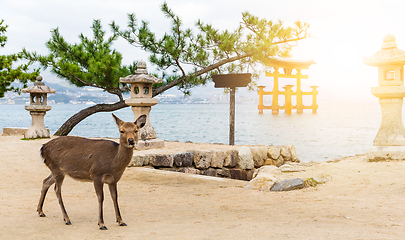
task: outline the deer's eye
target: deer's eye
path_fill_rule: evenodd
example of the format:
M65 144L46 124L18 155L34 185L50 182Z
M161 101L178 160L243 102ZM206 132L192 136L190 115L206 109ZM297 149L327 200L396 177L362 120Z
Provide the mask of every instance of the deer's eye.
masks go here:
M124 133L124 131L120 131L120 133Z

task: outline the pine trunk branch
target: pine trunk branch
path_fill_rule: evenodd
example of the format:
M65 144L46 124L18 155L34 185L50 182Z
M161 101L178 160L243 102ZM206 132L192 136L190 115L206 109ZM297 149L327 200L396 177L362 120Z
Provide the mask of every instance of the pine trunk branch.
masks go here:
M54 135L59 136L65 136L69 134L77 124L81 122L81 121L95 113L100 112L109 112L121 109L129 106L127 105L126 105L124 101L120 101L113 104L98 104L84 109L75 114L71 117L58 129Z
M240 55L225 59L209 66L197 71L192 74L195 76L199 76L215 69L227 63L236 61L245 58L252 56L254 54L243 54L245 55ZM167 90L181 83L186 77L183 76L173 81L153 90L152 96L154 97Z

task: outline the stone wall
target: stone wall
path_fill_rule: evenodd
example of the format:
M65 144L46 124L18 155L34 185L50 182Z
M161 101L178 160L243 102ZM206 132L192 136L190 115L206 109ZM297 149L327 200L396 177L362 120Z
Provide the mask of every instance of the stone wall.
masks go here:
M300 162L297 156L295 147L293 145L279 146L271 145L273 146L243 146L233 150L191 150L178 153L164 154L150 154L133 156L132 160L129 167L150 166L159 169L181 172L236 179L243 180L251 180L256 169L266 165L274 165L278 167L289 162Z
M24 136L28 129L29 128L24 128L8 127L4 127L3 129L2 136L7 136L22 135ZM49 129L45 129L49 132L47 133L50 133Z
M1 135L5 136L22 135L24 135L28 129L29 128L3 128L3 134Z

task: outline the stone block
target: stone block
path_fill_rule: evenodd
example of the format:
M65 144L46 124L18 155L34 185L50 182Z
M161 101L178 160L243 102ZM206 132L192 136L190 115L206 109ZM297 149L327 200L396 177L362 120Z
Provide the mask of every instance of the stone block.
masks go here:
M243 146L238 149L238 164L237 166L242 169L253 169L254 167L253 155L252 154L250 150L250 148Z
M210 151L194 151L193 154L193 160L196 167L196 168L201 169L207 169L210 167L212 158L212 152Z
M153 167L169 167L169 168L173 167L173 155L167 154L157 154L159 155L155 155L155 157L151 159L151 162L150 162Z
M212 152L211 167L216 168L222 168L224 164L225 159L227 156L226 157L226 152L223 150L213 150Z
M295 146L293 145L288 145L288 147L291 153L291 161L294 162L300 162L300 160L299 160L297 155Z
M238 154L237 150L228 150L226 153L226 155L223 166L226 167L232 168L236 166L238 162Z
M129 167L139 167L148 165L150 160L151 155L135 155L137 156L133 156L131 161L129 165Z
M222 177L229 178L231 177L230 170L231 169L223 168L222 169L218 169L216 170L217 172L217 176Z
M186 173L191 174L199 174L201 173L200 170L194 168L186 167L185 168L181 168L178 172Z
M203 170L201 172L202 175L211 176L215 177L217 176L217 172L216 169L210 168L209 169Z
M275 166L276 165L276 161L272 159L268 159L264 162L263 166L270 165L274 165Z
M149 156L148 160L149 158L149 162L148 165L153 165L153 162L155 162L156 156L155 154L147 155Z
M181 152L183 153L179 153L173 154L173 158L175 166L180 167L192 167L193 165L193 153L191 152Z
M292 190L301 189L305 187L305 182L304 180L299 178L294 178L296 179L287 179L282 181L276 182L272 188L271 187L270 191L288 191Z
M268 147L267 156L270 158L274 160L277 160L279 158L280 154L280 147L278 146L270 146Z
M256 170L257 169L253 169L249 170L246 170L246 180L249 181L253 179L253 176Z
M290 149L288 146L282 146L280 149L280 155L283 157L284 161L291 161L292 159L292 157Z
M230 176L232 179L243 180L247 180L246 171L242 169L230 169Z
M280 155L279 157L275 162L275 166L279 167L283 165L285 161L284 160L283 156Z
M254 163L254 167L258 168L264 165L265 160L266 162L267 157L267 153L268 151L266 147L262 147L258 146L259 147L252 147L250 148L253 158Z

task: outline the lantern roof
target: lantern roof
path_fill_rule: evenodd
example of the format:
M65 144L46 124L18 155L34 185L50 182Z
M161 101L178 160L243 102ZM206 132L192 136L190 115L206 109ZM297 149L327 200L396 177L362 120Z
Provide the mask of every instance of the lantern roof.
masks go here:
M389 65L398 64L405 65L405 51L398 49L397 50L397 45L395 41L395 36L391 35L393 34L389 34L385 36L383 40L382 49L378 51L373 55L369 57L363 57L363 61L366 65L373 66Z
M265 60L264 63L266 66L282 68L304 69L307 69L312 65L317 63L312 60L313 59L307 60L296 60L277 58L269 58Z
M136 70L134 75L130 75L125 77L120 77L120 82L127 83L161 83L164 81L152 75L149 75L146 69L146 63L142 60L137 63L137 70Z
M36 79L36 82L34 82L34 86L32 86L22 89L21 91L25 93L55 93L55 90L49 87L50 86L45 86L45 84L41 81L43 80L42 76L38 76Z

